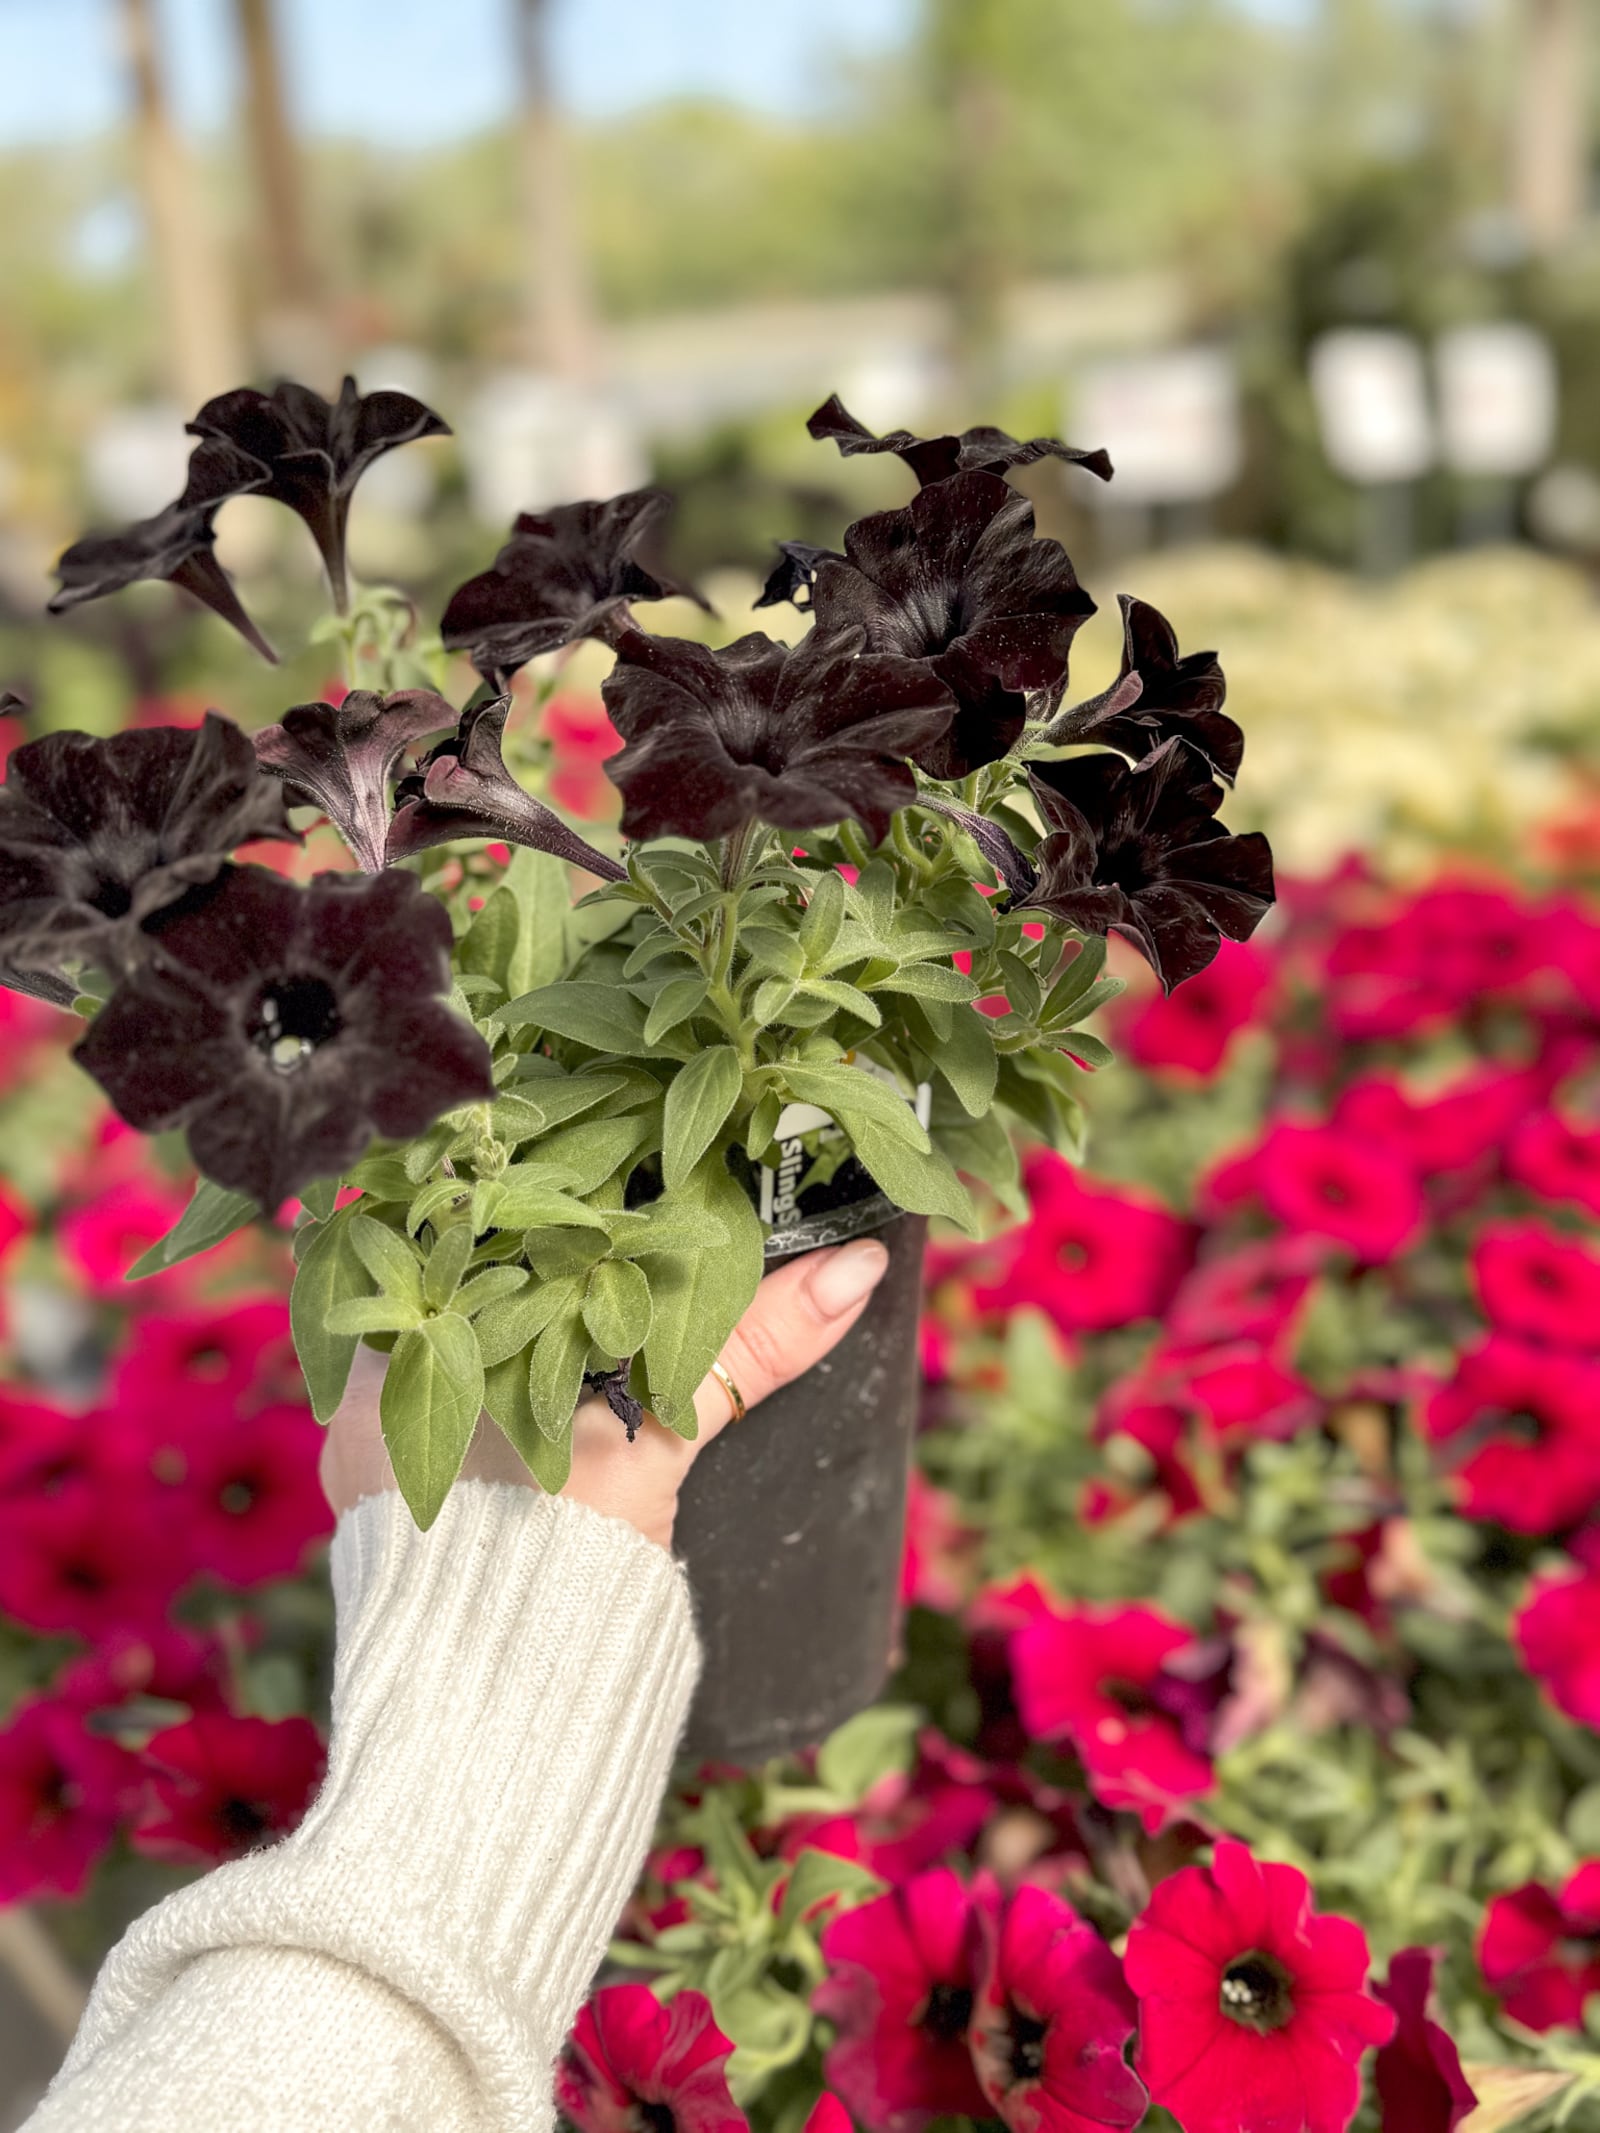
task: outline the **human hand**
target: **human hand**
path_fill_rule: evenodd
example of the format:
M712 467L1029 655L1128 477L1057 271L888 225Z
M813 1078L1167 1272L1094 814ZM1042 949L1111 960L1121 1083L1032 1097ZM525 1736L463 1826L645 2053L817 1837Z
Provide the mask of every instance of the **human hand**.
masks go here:
M766 1276L720 1358L750 1408L819 1362L855 1324L888 1264L887 1249L877 1240L860 1240L798 1257ZM717 1378L709 1375L695 1396L700 1434L690 1443L648 1415L631 1445L620 1422L602 1398L588 1397L575 1412L571 1473L561 1494L631 1523L651 1542L670 1548L679 1489L696 1456L732 1421L730 1398ZM361 1498L397 1486L381 1430L378 1402L388 1358L364 1345L358 1347L344 1398L328 1426L321 1458L321 1485L336 1516ZM501 1430L483 1414L461 1470L461 1478L538 1486Z

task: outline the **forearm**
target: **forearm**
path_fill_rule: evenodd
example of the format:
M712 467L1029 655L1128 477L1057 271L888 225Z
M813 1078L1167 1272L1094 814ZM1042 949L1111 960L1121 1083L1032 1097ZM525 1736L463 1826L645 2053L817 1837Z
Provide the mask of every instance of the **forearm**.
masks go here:
M140 1919L107 1961L65 2069L28 2133L109 2125L184 2133L204 2109L226 2109L214 2122L296 2133L288 2094L263 2104L263 2087L301 2079L273 2057L342 2067L343 2092L318 2089L317 2131L350 2122L513 2128L549 2123L551 2065L642 1864L700 1663L685 1574L662 1549L585 1506L502 1484L466 1483L453 1492L432 1532L420 1535L393 1493L365 1499L342 1519L332 1554L339 1634L328 1780L299 1830L284 1843L220 1869ZM219 2013L209 2042L200 2035L209 2005L235 2008L238 2026ZM192 2113L178 2114L179 2083L195 2094ZM128 2091L129 2069L144 2066L144 2090Z

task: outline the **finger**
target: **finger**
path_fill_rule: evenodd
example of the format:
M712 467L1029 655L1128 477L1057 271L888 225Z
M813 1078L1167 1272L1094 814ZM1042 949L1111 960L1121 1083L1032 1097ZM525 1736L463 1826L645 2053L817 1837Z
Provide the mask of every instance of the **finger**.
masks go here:
M856 1323L888 1265L888 1250L876 1239L864 1239L797 1258L766 1277L724 1349L721 1360L749 1409L821 1361ZM713 1374L704 1381L694 1401L701 1426L697 1446L708 1442L732 1421L732 1404L722 1383Z

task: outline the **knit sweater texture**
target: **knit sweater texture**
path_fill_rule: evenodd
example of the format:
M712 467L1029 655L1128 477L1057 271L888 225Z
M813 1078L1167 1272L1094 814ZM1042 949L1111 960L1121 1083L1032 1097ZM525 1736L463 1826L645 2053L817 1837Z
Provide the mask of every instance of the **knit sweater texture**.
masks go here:
M105 1960L64 2067L23 2133L541 2133L554 2123L552 2067L643 1863L702 1660L686 1574L677 1560L626 1524L574 1501L503 1483L461 1482L425 1534L393 1491L365 1498L340 1518L330 1555L338 1628L328 1773L298 1830L178 1891L136 1922Z

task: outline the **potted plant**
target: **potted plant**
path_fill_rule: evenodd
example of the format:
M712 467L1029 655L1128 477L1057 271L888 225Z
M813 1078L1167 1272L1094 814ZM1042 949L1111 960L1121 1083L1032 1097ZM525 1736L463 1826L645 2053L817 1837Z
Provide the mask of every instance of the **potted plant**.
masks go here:
M297 511L320 547L352 685L341 701L295 705L253 738L214 713L199 728L51 734L15 749L0 797L0 976L86 1015L75 1057L134 1128L184 1134L200 1179L184 1217L133 1274L203 1251L245 1222L293 1216L293 1330L314 1411L328 1419L362 1340L389 1353L381 1418L401 1490L420 1526L436 1517L484 1408L549 1491L568 1476L572 1414L585 1385L602 1387L631 1440L644 1409L693 1436L693 1396L773 1256L876 1226L891 1234L894 1270L846 1346L692 1471L679 1532L712 1654L690 1735L699 1750L746 1759L813 1741L877 1692L889 1662L910 1432L922 1224L932 1216L976 1234L976 1197L1020 1211L1014 1130L1079 1151L1078 1077L1110 1056L1082 1024L1118 987L1102 973L1109 929L1133 939L1169 989L1254 928L1273 898L1267 844L1215 820L1243 747L1212 655L1183 656L1159 614L1125 599L1122 674L1101 697L1064 707L1070 642L1094 605L1006 472L1048 454L1111 473L1104 456L984 429L928 440L866 432L832 399L809 426L847 452L896 452L921 485L907 504L852 524L838 552L785 544L763 598L808 607L813 627L790 649L756 632L720 649L644 630L633 606L679 591L654 552L667 498L654 490L522 516L490 568L458 589L426 645L402 593L349 585L343 542L352 487L380 452L445 430L419 401L346 383L334 403L299 385L224 394L199 412L185 493L155 518L67 549L55 610L153 576L195 594L272 657L212 552L217 510L247 492ZM512 677L531 660L588 636L616 654L602 693L623 745L605 767L623 797L619 853L590 845L512 774L504 754ZM357 868L300 882L232 855L258 841L301 839L310 808L339 829ZM465 652L481 682L459 712L441 691L450 653Z

